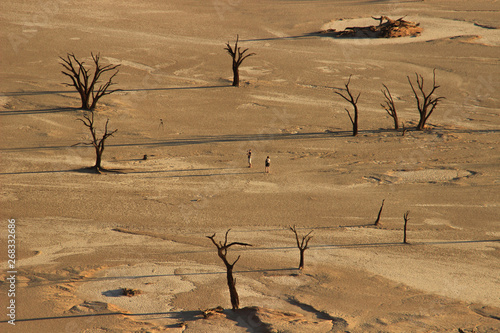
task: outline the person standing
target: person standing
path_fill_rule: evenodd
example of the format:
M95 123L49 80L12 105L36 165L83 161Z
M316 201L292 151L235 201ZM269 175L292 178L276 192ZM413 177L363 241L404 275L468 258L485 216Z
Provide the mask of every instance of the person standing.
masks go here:
M248 167L251 168L252 168L252 152L250 148L247 153L248 161Z
M265 161L265 173L270 173L270 162L271 164L270 156L267 156L267 157Z

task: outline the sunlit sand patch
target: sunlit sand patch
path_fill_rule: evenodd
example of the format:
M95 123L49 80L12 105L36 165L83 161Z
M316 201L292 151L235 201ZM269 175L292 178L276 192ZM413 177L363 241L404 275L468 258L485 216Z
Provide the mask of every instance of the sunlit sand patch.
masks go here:
M435 183L452 181L470 177L476 174L475 172L467 170L446 169L442 169L430 168L432 169L408 170L394 170L382 175L375 175L364 177L367 181L376 182L381 184L404 183Z
M278 93L267 95L252 95L252 97L260 100L281 103L301 104L304 105L313 105L326 106L331 107L331 100L327 100L311 99L310 97L304 96L291 95Z
M136 69L145 71L150 72L154 72L156 69L147 65L127 60L122 59L122 60L116 58L108 57L102 57L107 61L108 61L113 64L118 64Z
M174 263L156 264L148 263L131 266L125 265L108 269L100 272L90 281L79 286L76 292L81 298L94 301L113 304L132 313L160 313L173 310L170 303L176 294L187 292L195 289L195 285L190 279L199 280L202 275L205 282L216 278L223 274L223 269L217 266L200 265L193 263ZM131 297L121 296L117 291L123 288L141 290L141 294Z
M0 106L5 107L7 107L8 101L9 103L10 98L6 96L1 96L0 94Z
M244 67L240 67L240 71L244 71L246 74L251 75L257 76L261 75L265 75L271 73L271 70L263 68L264 67L245 66Z
M244 192L249 193L271 193L279 191L279 187L277 184L269 182L255 181L250 181L244 190Z
M403 182L443 182L455 179L472 176L472 172L465 170L441 169L424 169L422 170L418 170L412 171L408 170L394 171L390 172L389 175L397 177Z
M425 224L435 226L446 226L452 229L462 230L463 228L453 226L448 220L436 218L431 218L433 219L425 219L424 222Z
M288 274L286 275L269 275L264 277L264 279L268 280L280 285L284 285L292 287L297 287L308 284L312 282L312 278L306 275L301 275L297 274L291 275L292 274Z

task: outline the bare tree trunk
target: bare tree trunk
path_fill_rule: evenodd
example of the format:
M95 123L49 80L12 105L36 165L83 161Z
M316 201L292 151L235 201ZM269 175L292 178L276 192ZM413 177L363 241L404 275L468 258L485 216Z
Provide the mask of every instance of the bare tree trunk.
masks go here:
M374 224L376 226L378 226L380 223L380 219L384 204L385 200L384 198L381 205L381 206L379 210L377 218Z
M103 167L101 167L102 155L102 150L96 147L96 160L95 165L94 167L98 170L99 170Z
M418 124L416 128L418 130L423 130L425 126L426 119L424 115L421 112L420 117L420 119Z
M91 110L90 108L89 99L89 95L84 94L81 92L80 91L80 95L82 103L81 109L82 108L84 110Z
M304 266L304 255L305 249L300 249L300 257L299 270L303 270Z
M399 126L397 114L396 114L394 118L393 116L394 124L394 129L397 131L399 128Z
M239 68L233 60L233 81L232 86L240 87L239 86L239 81L240 83L239 74Z
M354 114L353 131L353 136L357 136L358 132L358 108L356 104L354 106Z
M225 267L227 268L227 282L230 294L230 298L232 307L233 310L238 309L239 309L239 297L236 288L236 282L233 276L233 265Z
M409 218L408 219L409 211L407 211L404 215L404 237L403 242L404 244L408 244L407 239L407 225Z

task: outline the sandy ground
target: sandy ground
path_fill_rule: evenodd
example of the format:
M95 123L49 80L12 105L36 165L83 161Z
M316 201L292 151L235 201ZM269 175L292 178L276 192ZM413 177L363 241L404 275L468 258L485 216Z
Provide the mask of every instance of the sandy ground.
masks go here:
M0 234L2 332L453 332L500 332L500 114L499 109L500 3L496 1L300 1L143 1L130 3L108 0L95 3L69 0L27 1L1 3L0 118L2 127L0 189L2 227ZM123 172L93 175L82 169L93 164L93 148L73 145L88 139L88 130L76 119L82 116L78 95L65 83L58 57L70 52L89 63L91 52L100 52L105 63L121 64L115 87L121 91L102 98L95 115L101 127L109 117L109 127L119 131L107 141L103 166ZM397 39L338 39L312 34L323 29L375 24L370 17L382 15L420 22L424 30L421 36ZM426 132L413 131L419 117L407 79L420 72L429 85L435 68L439 95L446 96L429 120ZM227 256L233 261L240 255L235 272L242 311L231 311L224 266L207 236L215 233L219 241L229 228L229 240L250 243L252 247L231 247ZM360 92L360 135L352 138L346 103L333 93L351 76L352 91ZM242 87L232 88L230 58L222 48L239 34L241 46L257 53L241 66ZM8 218L16 220L16 297L9 296L8 267ZM382 84L386 84L394 95L401 119L409 130L404 134L392 130L392 120L382 108ZM299 254L289 225L296 225L301 236L314 229L304 271L297 270ZM8 323L6 307L13 298L16 303L15 327ZM204 320L200 310L222 306L225 311ZM409 210L408 244L403 244L403 214ZM128 297L121 295L121 287L141 290L139 295ZM246 150L253 150L254 168L247 168ZM264 158L271 155L271 174L264 174ZM379 227L372 226L385 199Z

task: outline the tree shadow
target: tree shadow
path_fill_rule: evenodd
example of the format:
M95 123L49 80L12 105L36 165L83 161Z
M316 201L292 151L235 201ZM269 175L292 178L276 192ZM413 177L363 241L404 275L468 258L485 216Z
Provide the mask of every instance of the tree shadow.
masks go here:
M234 310L228 309L223 311L227 319L234 321L238 327L241 327L247 330L247 332L258 333L269 333L275 331L271 331L272 325L262 322L257 314L258 310L258 307L246 307Z
M358 137L352 136L352 130L327 130L320 132L281 133L237 134L195 136L191 137L160 141L123 143L109 144L105 147L149 147L153 148L158 147L164 147L185 146L219 143L247 142L252 143L266 141L295 140L321 140L335 138L346 138L359 139L359 137L366 136L373 134L392 134L396 137L400 137L402 133L390 128L380 128L371 130L358 130ZM465 129L461 130L447 129L436 129L429 131L411 131L417 133L427 133L431 134L456 133L483 134L489 134L500 133L500 129L469 130ZM14 151L50 149L66 149L70 146L40 146L36 147L25 147L1 148L0 151ZM72 147L81 149L86 147Z
M16 322L40 321L47 320L69 319L82 318L94 317L115 316L137 317L146 316L163 316L159 318L167 318L176 319L185 322L197 320L202 318L203 311L197 310L195 311L179 311L157 312L136 313L120 312L92 313L94 314L83 314L64 316L37 317L33 318L16 318ZM10 320L2 320L0 323L6 323ZM178 327L177 325L173 325L169 327Z
M264 173L257 171L253 171L249 172L224 172L220 173L194 174L182 174L162 176L162 177L167 178L185 178L204 177L223 176L246 175ZM137 171L123 172L129 174L153 174L162 173L181 172L183 173L197 171L202 171L198 170L184 169L186 170L163 170L141 171ZM222 168L218 169L216 168L213 170L227 170L230 168ZM241 169L248 169L242 167Z
M232 86L228 85L212 85L210 86L204 86L182 87L171 87L149 88L137 88L121 89L117 89L116 92L131 92L150 91L161 91L182 90L197 90L206 89L225 88L229 88Z
M406 246L410 244L415 246L434 245L464 244L475 243L491 243L500 242L500 239L488 239L486 240L468 240L446 241L427 241L411 242L408 244L403 243L403 241L399 242L366 243L344 244L328 244L310 245L308 249L313 250L343 249L349 249L351 248L356 249L364 248L387 247L391 247ZM288 250L297 249L297 246L283 246L281 247L257 247L245 249L245 251L254 251L277 250Z
M35 174L42 174L63 173L74 173L95 174L110 173L121 174L125 174L134 170L130 169L112 169L102 168L98 170L94 167L84 167L82 168L72 169L60 170L38 171L30 171L10 172L0 173L0 175L12 175Z
M328 312L318 310L311 305L301 302L294 297L290 296L285 300L290 304L296 306L305 311L313 314L319 319L332 321L333 327L332 332L334 328L336 330L343 328L346 328L348 325L347 321L342 318L338 317L334 317L327 313Z
M60 91L30 91L10 92L0 92L0 96L16 97L17 96L27 96L36 95L34 96L41 95L46 95L68 93L79 93L75 90L62 91L58 90Z
M232 87L229 85L212 85L210 86L198 86L176 87L148 88L140 88L118 89L114 90L117 92L124 92L147 91L158 91L181 90L189 90L206 89L221 88ZM0 92L0 96L16 97L17 96L36 96L41 95L64 94L72 94L79 93L75 90L56 90L54 91L32 91L10 92Z
M258 38L242 40L242 42L247 42L266 41L285 40L290 40L308 38L310 38L319 37L314 34L316 33L305 33L305 34L289 36L279 37L272 37Z
M123 289L119 288L121 289L108 290L101 293L103 296L110 297L119 297L124 296L123 291Z
M361 35L353 37L346 36L342 36L342 31L331 31L327 30L323 31L310 32L299 35L279 37L273 37L259 38L243 40L245 42L267 41L284 40L304 39L323 38L329 38L339 40L349 40L353 41L358 40L386 40L389 38L380 38L367 35ZM406 37L412 37L411 35Z
M58 280L54 280L41 283L41 285L55 285L65 283L74 283L72 284L82 283L108 281L122 281L142 279L151 278L172 277L197 276L220 275L226 275L227 273L225 269L220 271L210 272L202 272L180 273L148 275L124 276L91 277L81 279L67 278ZM295 266L290 268L277 268L265 269L243 270L236 270L232 272L236 274L257 273L286 272L297 272L298 270ZM114 290L109 290L101 293L102 295L110 297L116 297L123 296L123 292L121 288ZM205 249L204 251L194 251L178 252L181 253L208 253Z
M83 167L83 168L60 170L29 171L9 172L0 173L0 175L16 175L39 174L68 173L98 174L120 174L124 175L131 174L150 174L173 173L185 173L214 170L245 170L249 169L245 167L237 168L221 168L199 169L188 169L166 170L158 170L136 171L135 169L125 168L101 168L98 170L94 167ZM195 174L178 174L163 176L166 178L181 178L202 177L225 176L256 174L263 173L258 171L251 171L247 172L226 172L201 174L203 173Z
M87 173L94 174L102 174L111 173L120 174L124 174L133 169L110 169L101 167L99 168L95 166L91 167L87 167L76 169L73 170L73 172Z
M60 107L56 108L39 109L27 110L14 110L0 111L0 116L5 116L26 115L46 114L53 113L57 113L72 112L80 110L82 110L81 108L67 107Z
M351 131L344 131L340 130L338 131L310 132L308 133L284 133L252 134L244 134L212 135L198 136L161 141L124 143L108 144L105 147L161 147L199 145L204 144L221 143L244 142L254 142L280 140L311 139L324 139L334 137L352 137ZM1 148L0 151L34 150L43 149L65 149L70 147L68 146L40 146L36 147ZM82 146L75 146L71 148L79 149L86 148Z

